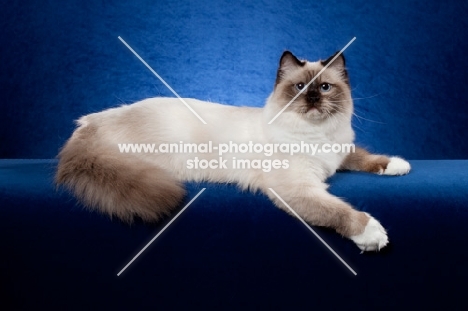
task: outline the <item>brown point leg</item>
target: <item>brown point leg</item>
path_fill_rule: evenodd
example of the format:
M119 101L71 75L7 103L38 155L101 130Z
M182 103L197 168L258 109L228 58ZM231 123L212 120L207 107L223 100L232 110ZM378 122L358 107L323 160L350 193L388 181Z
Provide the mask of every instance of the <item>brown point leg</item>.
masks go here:
M344 160L339 169L346 170L361 171L373 173L381 174L385 171L390 160L387 156L370 154L369 152L362 148L356 146L355 152L350 153Z

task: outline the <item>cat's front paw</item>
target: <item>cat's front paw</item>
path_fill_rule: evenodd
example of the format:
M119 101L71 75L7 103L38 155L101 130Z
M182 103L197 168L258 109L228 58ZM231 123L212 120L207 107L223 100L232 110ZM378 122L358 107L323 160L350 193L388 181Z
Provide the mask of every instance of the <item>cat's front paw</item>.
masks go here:
M363 251L379 251L388 244L388 239L386 231L380 223L374 218L366 213L370 218L364 230L364 232L358 235L352 236L349 238Z
M401 158L397 157L391 157L389 162L386 168L382 173L384 175L403 175L408 174L411 168L410 164L405 160Z

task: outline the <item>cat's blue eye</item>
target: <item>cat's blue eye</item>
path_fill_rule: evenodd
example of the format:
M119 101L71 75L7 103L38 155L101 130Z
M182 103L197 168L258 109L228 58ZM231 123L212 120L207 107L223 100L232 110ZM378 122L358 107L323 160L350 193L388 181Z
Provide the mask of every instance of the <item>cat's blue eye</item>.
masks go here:
M323 92L327 92L331 90L332 87L331 84L327 83L322 83L320 86L320 90Z
M299 91L301 91L305 86L305 84L301 82L296 84L295 83L295 88Z

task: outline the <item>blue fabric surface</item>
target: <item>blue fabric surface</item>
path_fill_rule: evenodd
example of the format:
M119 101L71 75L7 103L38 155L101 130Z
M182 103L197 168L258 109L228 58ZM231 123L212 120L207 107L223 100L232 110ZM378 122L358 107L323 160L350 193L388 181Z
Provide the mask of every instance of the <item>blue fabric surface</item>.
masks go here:
M0 10L0 87L1 91L0 120L0 158L52 158L74 129L73 121L82 115L153 96L173 96L167 89L116 37L121 36L183 97L190 97L235 105L262 106L273 87L278 62L282 52L287 48L300 57L314 60L330 56L353 38L358 38L345 52L358 117L354 121L358 142L376 152L400 155L410 159L462 159L468 157L468 142L465 129L468 118L465 88L468 59L465 54L468 48L468 1L363 1L288 1L284 0L264 1L189 0L169 1L134 0L113 2L105 1L56 0L46 1L22 0L5 3Z
M214 309L298 309L313 308L321 310L354 309L367 310L430 309L459 310L466 309L465 286L468 270L467 232L468 210L468 161L411 161L413 169L408 176L392 177L350 172L337 173L330 180L330 192L345 198L357 208L371 213L388 229L391 244L380 253L360 255L357 246L327 229L314 228L358 274L353 275L297 220L273 206L265 196L239 192L234 185L202 184L188 184L187 203L203 186L207 189L120 277L116 275L168 221L155 225L139 223L129 226L85 210L69 195L55 189L52 180L56 164L55 160L0 160L0 240L2 247L0 263L0 291L3 297L0 304L14 310L47 309L54 310L117 309Z

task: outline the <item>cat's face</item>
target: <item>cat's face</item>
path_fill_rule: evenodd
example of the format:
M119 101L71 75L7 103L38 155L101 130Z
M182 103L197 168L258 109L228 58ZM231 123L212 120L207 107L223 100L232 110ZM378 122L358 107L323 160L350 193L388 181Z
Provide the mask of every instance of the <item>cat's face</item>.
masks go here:
M289 106L283 113L298 113L301 117L313 120L317 120L334 119L334 116L345 116L349 117L352 113L352 102L347 72L345 68L345 58L341 55L337 58L306 88L306 86L332 59L334 55L325 61L311 62L298 60L291 52L287 51L282 54L279 66L273 96L274 101L279 105L281 109L290 102L299 92L303 91Z

